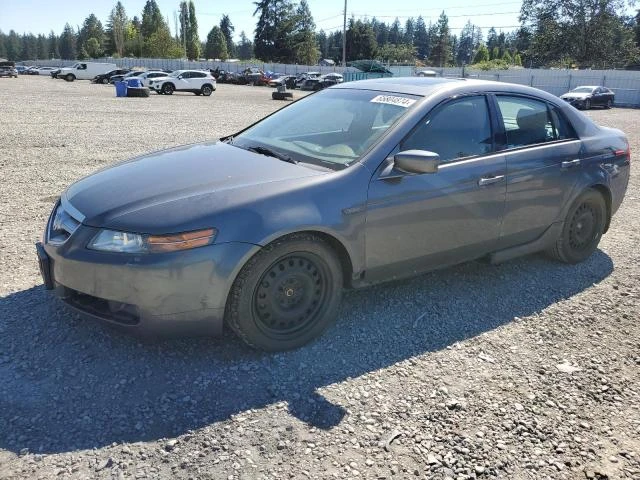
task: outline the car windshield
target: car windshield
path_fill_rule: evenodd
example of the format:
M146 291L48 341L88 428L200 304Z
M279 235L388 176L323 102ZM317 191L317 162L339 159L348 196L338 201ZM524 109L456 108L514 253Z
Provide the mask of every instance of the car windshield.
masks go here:
M572 89L572 93L592 93L594 89L593 87L579 87L573 90Z
M419 97L411 95L351 89L327 89L296 102L268 117L230 140L234 146L249 149L257 147L280 153L298 162L315 164L334 169L342 169L356 161L396 122L406 113Z

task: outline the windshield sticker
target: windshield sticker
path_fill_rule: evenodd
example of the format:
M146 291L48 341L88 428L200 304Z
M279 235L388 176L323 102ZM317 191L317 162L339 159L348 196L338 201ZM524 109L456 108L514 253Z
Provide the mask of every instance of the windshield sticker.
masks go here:
M407 108L414 104L416 100L408 98L396 96L386 95L379 95L375 97L369 102L374 103L378 103L394 105L402 107Z

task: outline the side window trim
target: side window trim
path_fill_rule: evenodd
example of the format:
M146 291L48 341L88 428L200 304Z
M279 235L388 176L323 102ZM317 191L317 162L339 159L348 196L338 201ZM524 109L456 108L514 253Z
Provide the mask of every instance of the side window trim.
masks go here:
M436 114L447 105L453 102L470 97L480 97L484 98L489 118L492 142L490 151L484 153L479 155L472 155L442 162L442 166L475 159L497 154L495 135L495 122L493 116L495 112L492 112L489 99L490 94L483 92L472 92L456 95L448 98L440 102L425 114L394 148L394 152L402 151L401 145L416 132L423 122L424 122L431 116Z

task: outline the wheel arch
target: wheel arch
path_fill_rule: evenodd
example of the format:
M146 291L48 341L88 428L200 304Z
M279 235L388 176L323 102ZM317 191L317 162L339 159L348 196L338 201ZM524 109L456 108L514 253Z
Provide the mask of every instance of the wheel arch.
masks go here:
M609 228L612 216L612 196L611 192L607 186L603 184L598 183L590 186L590 188L599 192L603 197L605 201L606 207L606 222L603 234L607 232Z

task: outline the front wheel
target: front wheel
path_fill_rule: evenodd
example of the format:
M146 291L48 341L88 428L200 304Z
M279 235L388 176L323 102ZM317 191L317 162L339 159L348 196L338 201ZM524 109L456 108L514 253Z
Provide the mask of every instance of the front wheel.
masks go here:
M225 315L225 321L243 341L252 347L268 351L279 351L297 348L309 342L323 333L335 321L342 294L342 269L334 250L316 235L300 233L287 236L268 245L251 258L238 275L229 294Z
M69 74L65 76L65 80L69 82L73 82L75 80L75 76L73 74Z
M102 83L106 85L109 84L109 79L107 78L103 78L102 81Z
M548 250L549 255L557 260L570 264L574 264L584 261L596 250L605 228L607 217L607 209L605 201L601 193L593 189L589 189L582 193L572 205L567 214L561 235L556 241L552 248Z
M588 98L584 103L584 110L590 110L591 108L591 102Z
M174 85L170 83L167 83L162 86L162 93L168 95L172 95L175 90L175 89Z

